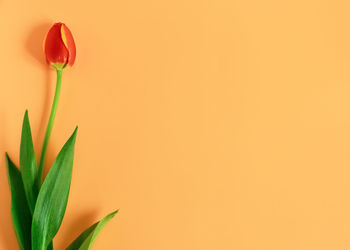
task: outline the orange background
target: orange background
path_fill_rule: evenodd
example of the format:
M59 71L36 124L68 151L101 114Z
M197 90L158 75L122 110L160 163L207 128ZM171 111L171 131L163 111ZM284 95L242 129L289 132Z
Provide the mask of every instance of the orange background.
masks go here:
M18 164L21 123L25 109L29 109L37 156L40 149L54 91L55 73L45 65L41 46L45 34L54 21L64 21L72 31L77 45L77 61L73 68L64 72L61 97L49 149L48 166L52 161L75 127L79 125L71 193L65 218L55 241L55 249L64 249L82 230L114 209L120 208L120 213L104 228L93 249L151 250L350 250L350 3L344 0L236 0L134 0L126 1L104 0L94 1L0 0L1 39L0 52L0 153L7 151ZM10 198L4 159L0 161L0 249L18 249L10 218Z

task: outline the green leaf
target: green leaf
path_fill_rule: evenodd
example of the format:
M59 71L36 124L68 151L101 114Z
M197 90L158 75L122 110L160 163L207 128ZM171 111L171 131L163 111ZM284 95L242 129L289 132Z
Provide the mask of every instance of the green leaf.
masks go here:
M32 233L32 250L45 250L48 246L56 234L62 222L67 204L71 180L74 154L74 148L77 130L77 127L72 135L61 150L52 166L40 190L34 211L31 231Z
M21 141L20 148L20 168L26 196L31 213L33 214L38 193L38 182L37 178L38 174L38 169L34 151L33 143L28 115L28 111L26 111L24 117L23 121Z
M49 244L49 247L48 245L47 250L53 250L53 243L52 240Z
M11 194L11 212L13 224L15 230L19 245L21 250L31 250L31 223L32 219L30 211L27 202L26 198L23 184L20 172L14 164L6 153L6 163L8 172L8 176Z
M74 240L66 250L89 250L92 246L96 238L100 232L104 227L115 215L119 210L117 210L113 212L104 217L102 220L96 223L87 229L75 240Z

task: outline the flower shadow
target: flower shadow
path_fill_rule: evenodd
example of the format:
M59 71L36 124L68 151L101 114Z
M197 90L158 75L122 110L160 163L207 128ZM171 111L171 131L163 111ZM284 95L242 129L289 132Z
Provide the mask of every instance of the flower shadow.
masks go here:
M45 38L46 34L50 28L52 24L53 23L48 21L39 24L33 27L29 32L26 40L25 47L27 51L36 61L42 65L46 65L45 66L46 69L47 67L45 59L45 56L43 52L43 42Z

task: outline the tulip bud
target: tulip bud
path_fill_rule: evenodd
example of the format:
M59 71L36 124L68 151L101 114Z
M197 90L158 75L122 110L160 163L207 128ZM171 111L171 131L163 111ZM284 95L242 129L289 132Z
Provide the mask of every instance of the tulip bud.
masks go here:
M71 32L65 24L61 23L55 23L48 32L44 41L44 50L46 57L47 62L53 67L58 70L64 69L67 65L71 66L74 64L76 55L76 49L74 40Z

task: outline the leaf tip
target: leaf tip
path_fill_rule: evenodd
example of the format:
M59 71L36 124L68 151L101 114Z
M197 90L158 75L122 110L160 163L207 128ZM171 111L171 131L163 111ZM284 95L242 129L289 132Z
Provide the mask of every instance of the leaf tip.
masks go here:
M23 124L22 127L23 125L22 129L25 127L31 126L29 124L29 116L28 109L26 109L23 120Z
M78 126L76 126L76 127L72 135L71 134L71 138L74 142L76 139L77 132L78 130Z
M9 156L7 152L5 152L5 156L6 166L8 167L10 160Z
M119 209L116 210L109 214L110 218L113 218L119 211Z
M75 141L78 129L78 126L76 126L76 127L71 137L73 137L71 138Z

